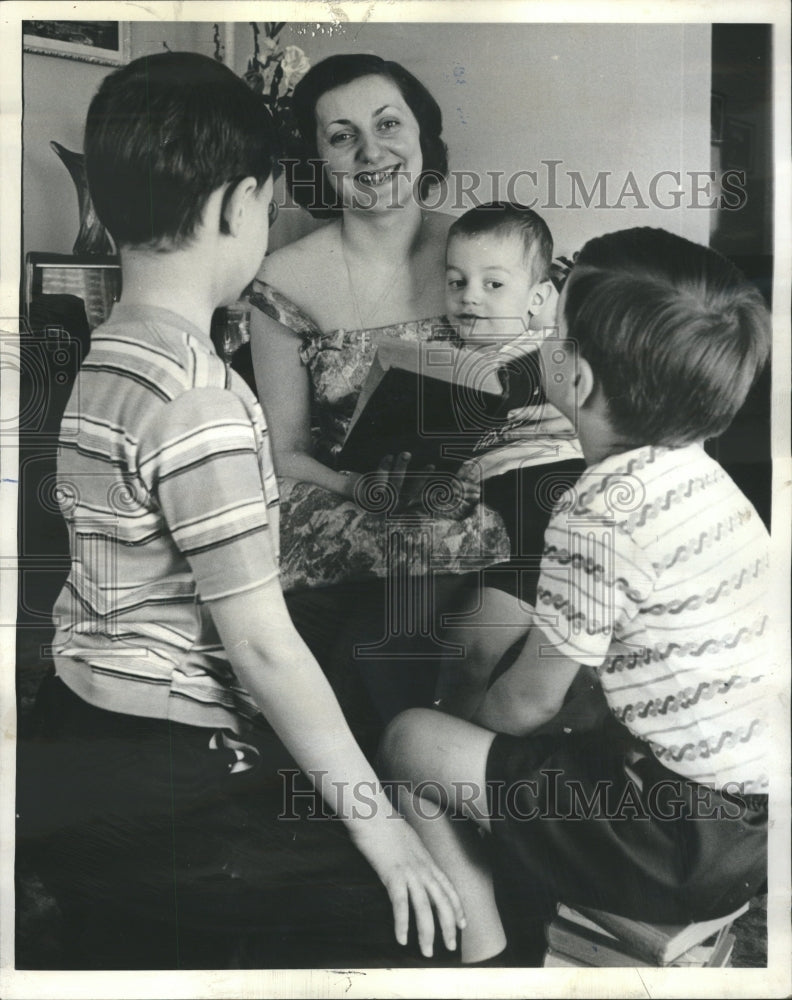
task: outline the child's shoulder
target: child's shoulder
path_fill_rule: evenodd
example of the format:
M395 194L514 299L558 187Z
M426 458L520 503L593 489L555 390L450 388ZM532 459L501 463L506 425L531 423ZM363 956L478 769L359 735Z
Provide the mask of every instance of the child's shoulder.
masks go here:
M737 525L753 523L758 531L763 530L760 520L746 497L718 462L706 453L701 444L695 443L678 447L646 446L611 456L586 468L565 506L567 514L577 520L589 518L607 519L619 528L618 536L630 535L639 545L652 547L666 537L674 537L679 533L714 532L733 531Z
M91 350L87 360L92 370L125 371L133 373L134 377L125 379L123 383L148 385L156 395L166 402L193 388L223 388L226 382L226 367L212 348L207 335L175 312L154 307L124 307L116 306L108 321L95 329L91 337Z
M675 449L646 445L615 453L587 466L568 499L564 509L573 517L614 518L625 526L641 523L643 510L663 498L668 499L670 489L683 489L692 477L714 474L715 469L720 469L699 446L693 446L682 449Z

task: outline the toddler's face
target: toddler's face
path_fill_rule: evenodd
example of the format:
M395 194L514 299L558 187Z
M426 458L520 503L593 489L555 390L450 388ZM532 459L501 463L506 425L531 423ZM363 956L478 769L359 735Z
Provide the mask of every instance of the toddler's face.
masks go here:
M515 234L486 233L476 236L453 235L449 240L446 253L446 311L466 345L473 348L500 346L527 332L530 310L537 288L532 279L525 257L523 241Z

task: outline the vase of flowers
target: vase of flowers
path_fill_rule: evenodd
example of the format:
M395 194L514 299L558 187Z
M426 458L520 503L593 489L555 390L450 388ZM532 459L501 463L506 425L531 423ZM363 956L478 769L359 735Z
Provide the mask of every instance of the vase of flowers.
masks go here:
M243 78L255 93L260 94L269 108L276 126L286 138L294 134L294 128L291 112L292 95L295 87L310 68L310 62L302 49L295 45L283 45L278 38L286 22L264 22L263 32L257 23L250 22L254 38L254 50Z

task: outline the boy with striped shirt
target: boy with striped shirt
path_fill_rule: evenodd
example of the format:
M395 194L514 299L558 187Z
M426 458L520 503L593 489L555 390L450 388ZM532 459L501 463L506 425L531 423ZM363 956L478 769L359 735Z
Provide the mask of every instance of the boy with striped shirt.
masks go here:
M328 682L289 619L278 579L278 499L266 425L261 409L245 383L216 356L208 334L214 309L234 301L256 273L266 250L276 159L274 136L266 107L228 67L193 53L165 53L139 59L105 77L89 108L85 140L87 175L96 211L120 247L124 291L108 322L96 330L68 405L59 440L58 493L70 536L71 572L56 605L55 676L45 681L36 704L38 738L25 748L18 802L20 836L39 842L39 869L59 900L80 955L76 968L154 968L281 964L281 941L268 916L276 886L290 906L315 894L313 882L331 884L342 847L321 840L312 859L295 850L269 858L267 837L278 843L276 761L297 762L388 889L399 943L406 943L411 905L423 955L432 955L435 913L449 949L463 917L456 893L408 825L395 813L344 720ZM352 914L336 888L331 928L343 933ZM322 962L306 926L298 929L308 963ZM367 788L369 811L357 810L350 789ZM332 941L325 912L316 933Z

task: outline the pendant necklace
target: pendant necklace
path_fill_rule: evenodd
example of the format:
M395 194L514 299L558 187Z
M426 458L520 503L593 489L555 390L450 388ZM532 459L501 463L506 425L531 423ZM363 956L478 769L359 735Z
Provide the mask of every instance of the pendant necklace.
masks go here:
M399 265L394 269L382 285L380 292L371 298L372 306L366 310L366 321L365 321L356 289L343 236L344 226L342 219L339 235L341 250L351 296L358 322L360 331L368 329L368 324L376 317L377 313L389 300L393 292L395 282L394 280L399 271ZM422 213L418 233L419 235L423 224L423 215ZM418 291L422 293L426 278Z

